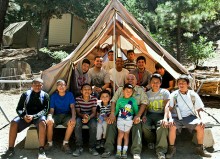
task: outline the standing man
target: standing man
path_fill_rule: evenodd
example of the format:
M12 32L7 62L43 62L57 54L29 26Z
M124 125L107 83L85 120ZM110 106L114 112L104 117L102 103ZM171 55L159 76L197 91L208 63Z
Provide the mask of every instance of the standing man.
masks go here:
M90 79L91 79L91 84L94 88L93 87L93 91L97 97L98 97L98 96L101 91L106 89L110 87L110 79L109 74L106 70L105 71L102 67L103 60L102 57L98 56L96 56L94 60L94 67L90 69L89 70L88 74Z
M142 86L145 88L147 88L147 91L150 87L150 80L151 74L150 72L146 70L146 58L143 56L139 56L136 61L137 61L137 68L133 70L130 71L131 74L134 74L137 80L137 85Z
M9 137L9 147L5 154L1 157L3 158L7 158L11 157L15 154L14 147L16 138L18 133L33 124L37 127L38 131L39 141L39 146L38 159L46 159L46 156L44 148L46 135L46 115L48 111L49 107L49 95L45 92L41 90L43 85L43 80L39 78L35 78L32 82L32 85L31 90L29 90L22 94L16 109L18 116L13 119L10 124Z
M128 50L127 53L127 60L124 61L124 68L127 69L130 73L131 70L136 69L137 66L135 60L135 54L133 50Z
M123 87L125 83L126 77L129 73L127 69L123 68L123 62L122 57L118 57L116 60L115 64L116 66L116 68L113 68L109 71L110 77L111 86L114 87L115 84L115 89L116 91L119 87Z
M109 71L109 70L113 68L114 63L113 58L114 57L113 54L114 54L113 50L109 50L108 53L108 61L107 61L103 63L103 67L108 73Z
M169 129L169 142L168 153L166 154L166 158L172 158L176 151L175 143L176 135L176 129L178 129L184 126L189 129L190 133L194 130L196 131L196 135L198 144L196 147L195 152L196 154L201 156L202 157L211 157L211 155L204 152L203 148L204 132L205 124L204 126L203 116L204 110L203 112L204 106L204 105L201 99L198 94L193 91L188 89L190 83L189 82L189 77L186 75L181 75L177 80L177 84L179 89L171 93L169 109L172 110L174 107L179 110L177 114L178 114L178 118L174 118L174 122L175 124L171 127Z
M141 127L140 118L144 111L148 103L148 99L146 95L146 94L141 87L136 85L137 81L135 76L132 74L128 74L125 82L130 84L134 87L134 91L132 97L134 97L137 101L139 108L138 115L134 116L133 121L134 123L131 131L132 133L132 141L131 152L133 155L133 159L138 159L142 158L140 156L142 148L142 131ZM117 135L117 127L115 114L116 102L120 97L123 97L123 87L119 87L117 91L115 93L111 101L111 113L108 119L107 120L108 124L106 137L106 142L104 147L105 151L102 155L103 158L108 158L113 152L114 151L115 139Z
M156 72L160 74L162 77L162 81L161 88L164 88L171 92L174 88L175 84L175 80L174 79L170 74L170 73L166 71L163 67L164 66L161 66L158 62L155 66Z

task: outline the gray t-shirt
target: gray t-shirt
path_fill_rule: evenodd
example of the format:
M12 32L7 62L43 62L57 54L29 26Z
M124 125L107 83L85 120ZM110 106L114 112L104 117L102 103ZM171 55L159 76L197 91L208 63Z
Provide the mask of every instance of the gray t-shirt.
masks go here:
M101 69L99 72L94 71L94 68L90 68L92 69L89 69L88 74L91 80L91 84L92 86L101 87L107 83L110 83L110 77L108 72L102 68Z
M153 92L152 90L147 91L147 93L146 93L150 102L148 106L148 110L147 110L148 112L157 113L164 113L164 109L165 105L164 104L164 100L166 100L170 99L170 94L168 90L160 88L161 89L157 92Z

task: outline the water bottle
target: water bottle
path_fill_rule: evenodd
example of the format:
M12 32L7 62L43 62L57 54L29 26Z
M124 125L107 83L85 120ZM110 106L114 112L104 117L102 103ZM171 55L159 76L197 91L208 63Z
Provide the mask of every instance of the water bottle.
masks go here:
M181 120L182 120L182 118L180 110L177 104L176 106L176 110L178 119Z

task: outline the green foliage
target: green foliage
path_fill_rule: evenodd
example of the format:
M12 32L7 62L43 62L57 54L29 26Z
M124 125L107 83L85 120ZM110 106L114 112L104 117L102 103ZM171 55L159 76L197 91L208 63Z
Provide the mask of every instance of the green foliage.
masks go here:
M205 37L200 36L198 41L197 42L193 42L189 44L187 51L187 53L189 60L193 62L196 66L201 65L203 64L204 60L208 59L209 58L214 57L215 51L214 53L214 49L213 42L209 41L210 42L207 42L207 38Z
M47 54L51 57L56 61L59 62L63 59L67 57L69 54L64 51L60 50L62 51L55 51L53 52L49 50L50 49L43 47L45 48L41 48L40 50L42 53L46 53Z

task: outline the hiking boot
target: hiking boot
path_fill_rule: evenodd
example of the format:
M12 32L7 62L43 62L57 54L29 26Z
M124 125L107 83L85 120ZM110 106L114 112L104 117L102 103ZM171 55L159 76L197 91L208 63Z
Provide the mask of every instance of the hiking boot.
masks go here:
M38 154L38 159L47 159L45 152L46 151L42 148L40 148Z
M100 149L101 145L101 140L97 140L96 145L96 149Z
M89 148L89 152L94 156L100 155L99 154L96 150L95 148Z
M45 150L48 151L52 150L53 146L54 145L50 145L48 142L44 147Z
M73 156L76 157L80 156L83 151L83 148L81 147L77 147L75 151L73 152Z
M120 159L122 154L121 155L121 151L119 150L117 150L115 157L118 159Z
M148 148L151 150L153 150L155 146L154 143L148 143Z
M105 140L106 139L102 139L101 142L100 147L103 148L104 148Z
M111 156L111 152L105 152L100 156L103 158L109 158Z
M123 159L127 159L127 151L122 151L121 158Z
M195 152L196 154L201 156L202 157L211 157L211 155L205 152L203 148L203 146L198 146L197 148L196 146Z
M70 148L68 143L66 143L66 144L62 146L61 150L68 154L71 154L72 152Z
M140 154L134 154L133 157L133 159L141 159Z
M159 159L166 159L165 154L162 152L158 152L156 153L158 158Z
M176 147L174 146L169 146L168 149L168 153L167 151L166 158L168 159L172 158L176 152Z
M2 158L3 159L9 158L13 157L15 153L14 149L12 150L11 148L9 151L9 149L5 152L6 153L1 156Z

